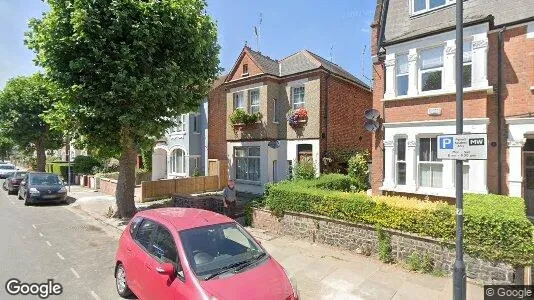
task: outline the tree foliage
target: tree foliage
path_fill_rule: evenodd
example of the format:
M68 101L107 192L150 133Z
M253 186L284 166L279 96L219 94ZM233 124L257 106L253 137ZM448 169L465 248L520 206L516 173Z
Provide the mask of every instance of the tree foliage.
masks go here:
M117 201L120 216L130 216L135 209L133 199L135 157L144 142L149 138L162 136L165 130L173 125L172 118L183 113L196 110L200 102L208 93L211 83L219 72L216 27L211 18L204 13L206 3L202 0L95 0L91 1L69 0L47 0L51 10L40 19L31 20L26 42L37 54L37 63L69 93L68 97L63 97L63 103L75 120L73 127L89 146L120 154L121 168L117 191Z
M3 136L27 152L37 151L37 169L44 171L47 149L59 149L62 143L62 137L61 133L51 128L45 121L43 116L52 106L55 101L58 90L56 86L49 81L46 77L38 73L28 77L18 77L9 80L0 95L0 130Z

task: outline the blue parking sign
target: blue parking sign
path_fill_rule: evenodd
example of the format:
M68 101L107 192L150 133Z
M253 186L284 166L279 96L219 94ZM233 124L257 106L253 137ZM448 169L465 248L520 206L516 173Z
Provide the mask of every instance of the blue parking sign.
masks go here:
M445 137L440 137L439 141L440 149L453 149L453 137L447 136Z

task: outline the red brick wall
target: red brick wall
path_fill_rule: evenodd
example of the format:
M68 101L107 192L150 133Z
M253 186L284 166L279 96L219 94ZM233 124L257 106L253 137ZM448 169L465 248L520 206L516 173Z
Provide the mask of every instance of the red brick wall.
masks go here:
M381 130L372 134L371 139L372 162L371 175L371 186L374 194L380 194L379 187L382 186L384 169L383 168L384 159L383 154L383 131ZM385 73L383 67L384 65L380 63L375 63L373 66L373 91L372 104L373 108L379 111L381 118L384 116L384 108L382 100L384 92ZM380 26L375 24L372 28L371 41L372 55L377 55L377 43L379 30Z
M388 123L395 122L424 121L427 120L442 120L455 119L456 107L455 109L456 94L445 95L429 97L390 101L385 101L384 104ZM488 103L487 94L484 90L483 92L473 92L464 94L464 118L485 118ZM442 108L442 116L428 116L428 108Z
M529 113L534 115L534 93L528 89L533 84L534 70L533 66L534 52L534 39L526 39L527 25L514 28L505 31L504 36L504 48L503 63L504 81L505 87L503 92L505 96L504 117L513 117L524 116ZM497 36L497 33L492 34Z
M327 119L328 123L327 130L327 150L342 149L346 149L371 150L371 134L364 129L364 111L372 107L372 93L355 84L339 78L335 76L331 76L325 80L327 82L328 102Z
M224 84L211 90L208 96L208 158L213 159L218 159L222 160L227 159L226 134L226 126L227 122L226 117L226 93Z
M230 75L230 81L239 79L243 78L243 65L246 64L248 65L248 72L249 76L253 76L255 75L262 74L263 72L259 67L251 58L245 49L245 52L241 60L239 61L236 69L235 72Z

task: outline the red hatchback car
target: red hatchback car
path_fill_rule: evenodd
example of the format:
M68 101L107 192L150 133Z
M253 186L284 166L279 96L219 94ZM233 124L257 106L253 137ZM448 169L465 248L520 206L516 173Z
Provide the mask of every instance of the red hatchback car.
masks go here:
M258 242L236 222L225 216L210 211L187 208L163 208L139 212L130 222L121 236L116 256L115 274L117 290L120 296L129 297L133 292L139 299L170 300L178 299L197 300L224 300L245 299L294 300L298 299L298 293L294 284L280 264L270 257Z

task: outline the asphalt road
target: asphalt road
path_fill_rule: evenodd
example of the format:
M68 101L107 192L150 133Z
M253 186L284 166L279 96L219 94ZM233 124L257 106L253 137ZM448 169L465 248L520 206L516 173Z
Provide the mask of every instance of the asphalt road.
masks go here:
M50 299L121 299L116 292L113 274L114 268L114 260L118 237L116 232L106 231L92 219L66 205L43 205L26 207L22 200L18 200L16 195L7 195L6 191L0 188L0 299L40 299L36 296L10 296L6 290L6 282L12 278L18 278L21 282L32 283L46 283L49 278L62 285L63 291L62 295L48 297ZM0 180L0 187L4 183Z

